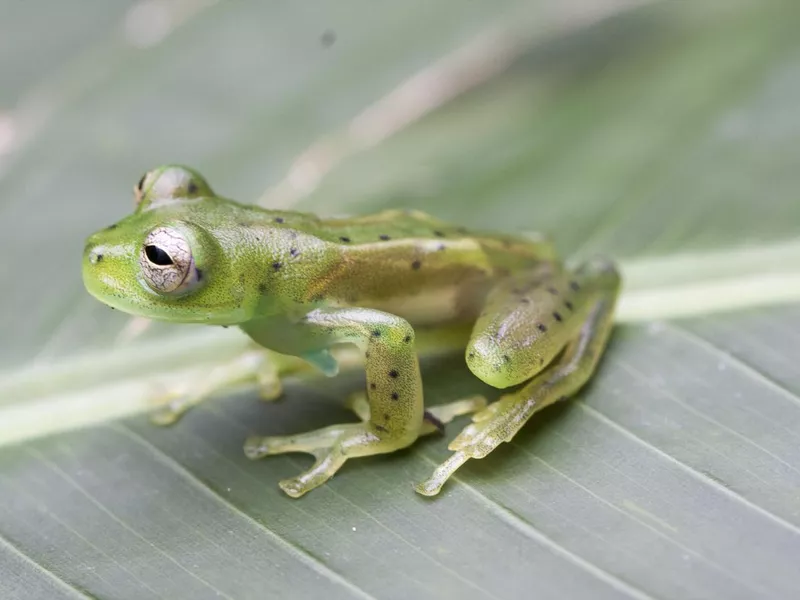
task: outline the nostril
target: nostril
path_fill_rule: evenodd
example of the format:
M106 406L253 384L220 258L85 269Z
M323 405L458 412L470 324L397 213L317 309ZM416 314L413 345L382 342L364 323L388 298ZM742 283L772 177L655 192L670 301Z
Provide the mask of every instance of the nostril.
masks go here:
M100 263L103 259L104 255L96 250L90 250L88 254L88 259L91 264L96 264Z

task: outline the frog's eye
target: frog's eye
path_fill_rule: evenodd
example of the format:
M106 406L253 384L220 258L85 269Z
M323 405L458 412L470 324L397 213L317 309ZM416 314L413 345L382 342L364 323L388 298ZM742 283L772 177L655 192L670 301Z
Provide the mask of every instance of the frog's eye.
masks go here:
M148 286L154 291L160 293L171 293L188 290L200 280L200 272L196 267L189 243L181 233L174 229L161 227L154 230L147 236L142 247L140 258L140 263L143 276Z
M143 198L145 182L149 173L145 173L140 179L137 184L134 188L134 203L137 207L141 202Z
M134 190L134 196L136 207L141 204L148 205L158 204L170 200L209 197L215 194L203 177L190 168L176 165L168 165L151 170L142 176Z

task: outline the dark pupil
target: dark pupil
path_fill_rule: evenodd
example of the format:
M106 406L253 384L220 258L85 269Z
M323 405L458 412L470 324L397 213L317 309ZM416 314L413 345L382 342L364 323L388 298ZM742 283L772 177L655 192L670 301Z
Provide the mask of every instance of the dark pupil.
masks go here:
M154 245L147 245L145 248L145 252L148 259L153 264L161 266L167 266L173 264L173 261L167 252Z

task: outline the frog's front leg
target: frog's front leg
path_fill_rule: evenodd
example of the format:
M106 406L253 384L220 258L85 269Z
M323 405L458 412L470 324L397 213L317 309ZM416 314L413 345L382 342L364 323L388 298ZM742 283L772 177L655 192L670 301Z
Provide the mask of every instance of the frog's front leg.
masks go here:
M592 376L608 340L613 322L613 312L620 285L620 278L612 263L599 259L583 265L575 271L557 274L534 283L518 279L505 282L490 294L484 316L476 324L466 354L468 366L480 378L490 385L501 388L529 382L521 388L504 396L473 416L473 423L465 428L448 446L455 453L434 471L430 478L415 488L420 494L432 496L438 493L448 478L469 459L483 458L501 443L510 441L535 412L578 391Z
M257 386L261 399L268 401L275 400L282 395L281 378L300 371L307 367L301 360L294 357L282 356L263 348L252 348L226 362L213 366L199 379L179 388L167 390L158 400L167 402L166 406L151 415L151 421L157 425L166 426L175 424L185 413L211 396L232 386L254 382Z
M486 407L486 398L480 394L445 404L426 408L423 418L423 424L420 435L426 435L434 433L444 434L444 426L457 417L473 413ZM362 421L370 421L370 410L367 395L363 392L356 392L349 397L346 404Z
M391 452L408 446L416 440L422 431L424 411L422 386L412 327L404 319L381 311L361 308L322 309L310 311L298 326L304 339L316 348L323 349L342 342L353 342L365 350L369 420L361 423L337 425L297 435L249 438L245 445L245 453L251 458L290 452L305 452L313 455L316 461L312 468L296 477L280 482L281 488L291 497L299 497L324 483L338 471L347 459Z

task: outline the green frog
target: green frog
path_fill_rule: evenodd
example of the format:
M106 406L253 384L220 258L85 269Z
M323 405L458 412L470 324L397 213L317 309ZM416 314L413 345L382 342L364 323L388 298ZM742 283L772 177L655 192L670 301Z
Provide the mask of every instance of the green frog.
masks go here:
M239 203L217 195L199 173L182 165L165 165L145 173L135 188L135 212L87 238L81 271L87 291L106 305L138 316L165 321L239 327L252 341L254 350L218 370L196 392L172 403L159 422L172 423L190 406L234 381L254 380L268 399L281 395L280 377L307 364L331 377L339 371L336 350L346 344L361 350L367 388L350 403L362 420L284 436L250 437L244 444L249 458L293 452L311 453L316 460L310 469L279 484L290 497L299 497L329 480L349 459L393 452L411 445L421 436L438 431L457 415L472 413L472 421L450 444L451 456L414 489L422 495L436 495L452 474L469 459L482 459L500 444L511 440L536 411L576 393L593 376L610 335L621 279L613 262L598 257L567 269L546 239L468 230L414 210L392 210L349 218L330 218ZM423 338L462 352L469 371L490 386L507 391L490 405L480 396L425 409L418 357L426 348Z

